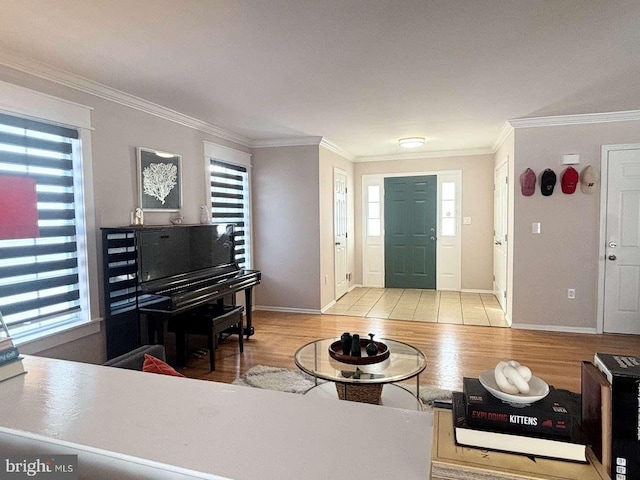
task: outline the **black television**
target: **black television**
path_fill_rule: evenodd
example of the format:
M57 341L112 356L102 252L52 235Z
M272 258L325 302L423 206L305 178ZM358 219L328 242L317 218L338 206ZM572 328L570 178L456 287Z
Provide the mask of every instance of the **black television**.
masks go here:
M210 225L192 225L161 227L146 227L137 231L138 259L138 274L140 283L151 282L166 278L173 277L216 267L223 267L235 264L233 225L225 224L212 224Z

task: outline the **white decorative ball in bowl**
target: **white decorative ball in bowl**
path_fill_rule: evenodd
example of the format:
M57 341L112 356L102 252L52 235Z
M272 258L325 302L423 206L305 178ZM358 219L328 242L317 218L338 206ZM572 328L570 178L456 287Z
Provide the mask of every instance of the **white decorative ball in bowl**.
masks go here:
M499 362L493 370L488 370L480 375L479 379L482 385L494 396L510 403L523 404L527 404L532 403L545 397L549 392L549 388L546 382L535 376L533 376L530 369L513 360Z

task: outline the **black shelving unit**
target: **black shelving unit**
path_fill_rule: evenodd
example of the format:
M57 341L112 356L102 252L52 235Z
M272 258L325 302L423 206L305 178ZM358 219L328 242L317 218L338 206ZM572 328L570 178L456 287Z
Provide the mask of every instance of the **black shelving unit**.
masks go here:
M137 302L138 297L137 292L138 285L137 276L137 251L135 230L128 228L102 228L102 235L104 300L107 352L107 358L110 359L134 349L141 345L140 319Z

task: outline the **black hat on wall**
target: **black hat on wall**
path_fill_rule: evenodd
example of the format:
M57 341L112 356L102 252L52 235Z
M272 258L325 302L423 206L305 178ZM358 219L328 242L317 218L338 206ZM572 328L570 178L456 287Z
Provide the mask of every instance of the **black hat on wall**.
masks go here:
M540 184L542 196L548 196L552 195L556 181L556 175L554 171L550 169L546 169L542 174Z

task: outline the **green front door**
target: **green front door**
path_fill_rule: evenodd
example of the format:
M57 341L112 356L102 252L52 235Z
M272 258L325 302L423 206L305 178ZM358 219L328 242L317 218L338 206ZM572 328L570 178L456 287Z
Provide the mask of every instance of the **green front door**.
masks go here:
M398 177L385 178L384 211L385 235L385 287L390 288L405 288L436 289L436 258L437 176Z

